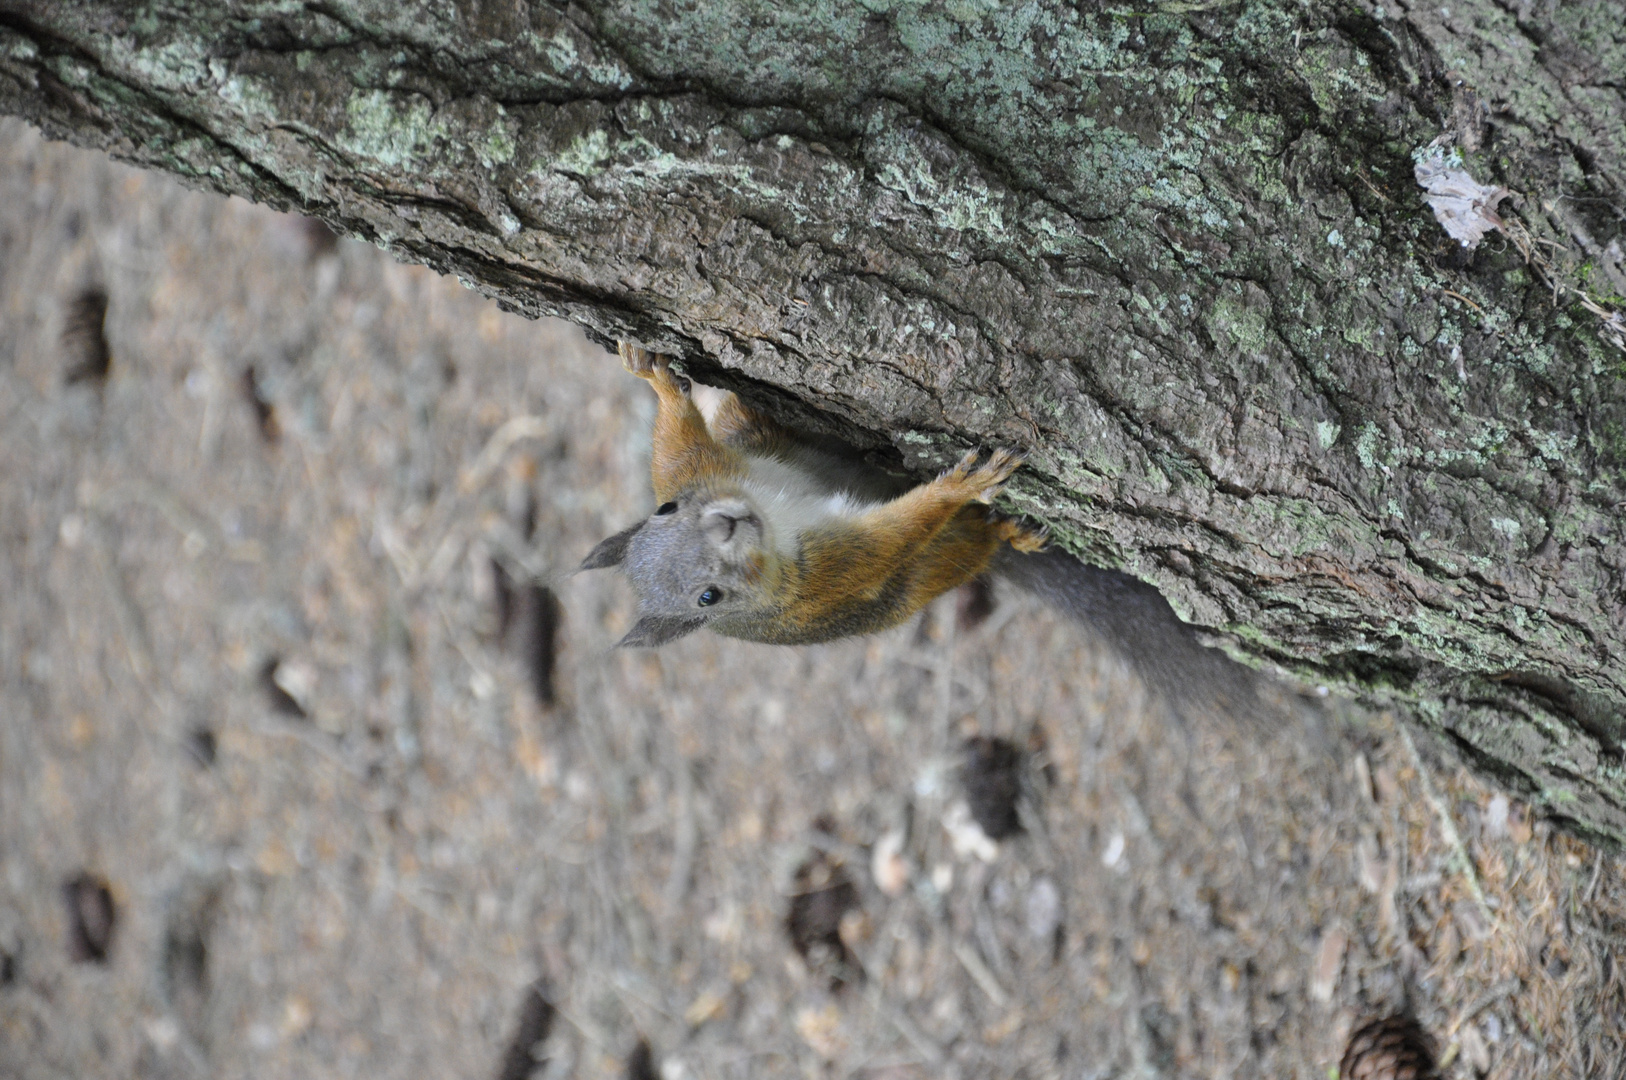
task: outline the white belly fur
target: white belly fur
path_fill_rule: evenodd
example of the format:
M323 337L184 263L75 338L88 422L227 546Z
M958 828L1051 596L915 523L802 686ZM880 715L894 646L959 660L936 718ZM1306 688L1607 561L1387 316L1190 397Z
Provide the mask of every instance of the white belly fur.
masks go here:
M834 518L858 516L878 504L844 491L830 491L805 470L773 459L752 457L750 461L750 472L743 486L770 523L770 532L783 555L794 556L797 540L802 533Z

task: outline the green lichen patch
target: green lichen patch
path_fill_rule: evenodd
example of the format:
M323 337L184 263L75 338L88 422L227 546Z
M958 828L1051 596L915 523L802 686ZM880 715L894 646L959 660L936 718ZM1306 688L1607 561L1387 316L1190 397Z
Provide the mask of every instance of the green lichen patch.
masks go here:
M385 169L400 170L415 164L434 151L436 145L449 135L449 126L437 116L433 103L421 95L381 89L353 91L346 104L347 129L339 138L339 145L352 154Z

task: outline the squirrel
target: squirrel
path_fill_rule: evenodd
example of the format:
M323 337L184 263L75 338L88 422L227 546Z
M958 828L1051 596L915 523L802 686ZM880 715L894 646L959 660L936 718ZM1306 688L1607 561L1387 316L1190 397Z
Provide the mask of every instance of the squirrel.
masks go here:
M704 626L737 639L784 645L810 644L889 629L914 615L939 596L987 573L1010 581L1100 637L1173 704L1252 698L1252 674L1217 650L1204 647L1154 588L1120 572L1091 566L1047 543L1047 534L995 513L988 506L1022 462L1021 454L998 449L982 463L974 450L937 478L898 494L866 467L800 437L730 393L700 386L671 371L669 358L622 341L618 351L627 371L649 382L657 396L651 472L657 507L652 516L600 542L582 563L581 570L620 567L638 595L639 618L619 645L656 648Z

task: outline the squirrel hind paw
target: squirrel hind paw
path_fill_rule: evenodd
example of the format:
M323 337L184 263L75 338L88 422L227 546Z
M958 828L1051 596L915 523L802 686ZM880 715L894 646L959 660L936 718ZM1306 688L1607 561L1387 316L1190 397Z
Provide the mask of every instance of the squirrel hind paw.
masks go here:
M987 463L979 471L992 477L1001 483L1016 471L1024 461L1024 456L1017 452L1000 448L994 452Z
M976 450L968 451L954 467L943 474L942 479L957 483L962 483L979 490L978 501L988 502L998 494L999 489L1024 461L1023 456L1010 450L1000 449L994 452L984 464L976 465L981 453Z
M957 483L966 481L973 473L974 468L980 455L980 451L974 449L965 453L956 465L940 474L940 479Z

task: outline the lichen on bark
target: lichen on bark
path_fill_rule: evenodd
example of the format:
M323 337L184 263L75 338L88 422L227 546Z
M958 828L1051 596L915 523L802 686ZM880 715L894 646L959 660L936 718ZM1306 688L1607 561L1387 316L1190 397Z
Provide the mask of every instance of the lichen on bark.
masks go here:
M1481 0L1436 7L1339 2L926 4L388 3L138 5L0 0L0 105L60 134L220 190L295 208L464 278L522 311L561 315L683 354L695 370L920 469L971 445L1018 445L1031 455L1013 505L1042 519L1075 551L1153 582L1187 618L1224 636L1239 654L1406 705L1471 759L1592 836L1626 841L1626 584L1626 360L1598 316L1622 306L1626 170L1626 8L1617 2L1516 9ZM1439 228L1413 179L1413 154L1444 135L1476 178L1516 193L1500 209L1536 246L1493 241L1465 253Z

